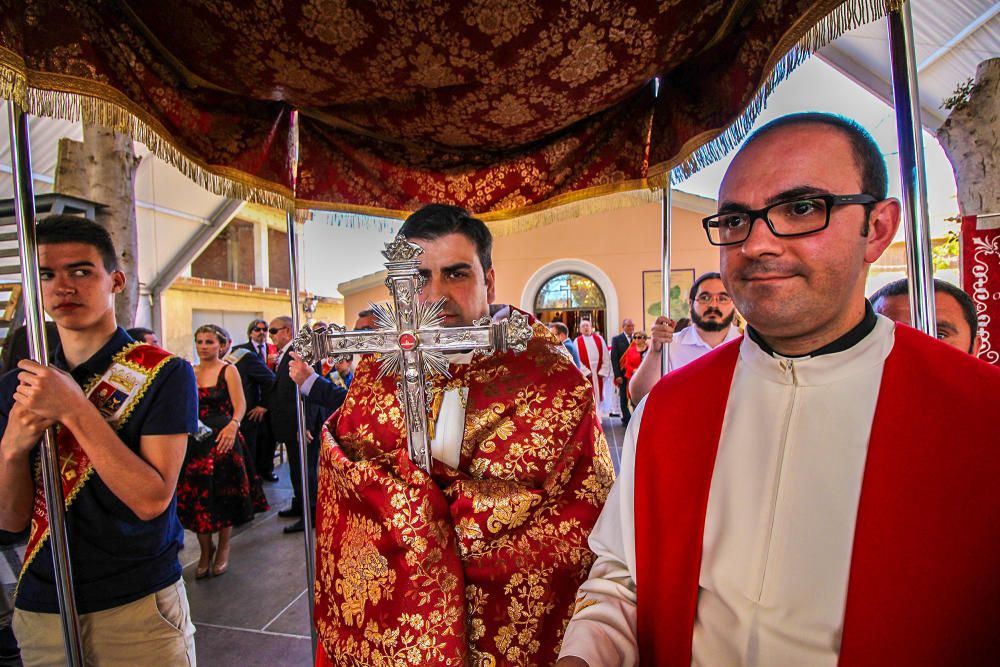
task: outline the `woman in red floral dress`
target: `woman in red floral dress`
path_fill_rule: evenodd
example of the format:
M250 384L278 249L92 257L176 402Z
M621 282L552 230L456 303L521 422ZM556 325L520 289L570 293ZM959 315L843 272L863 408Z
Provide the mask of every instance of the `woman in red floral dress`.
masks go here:
M199 362L194 368L198 388L200 421L213 430L210 436L189 438L187 454L177 488L177 514L183 526L197 534L201 552L195 578L204 578L210 573L217 577L228 570L232 526L252 520L254 511L267 510L267 503L260 488L254 489L248 474L245 460L246 448L238 429L246 406L238 371L234 366L219 359L221 341L213 326L205 325L194 333ZM217 551L212 537L217 531L219 535Z

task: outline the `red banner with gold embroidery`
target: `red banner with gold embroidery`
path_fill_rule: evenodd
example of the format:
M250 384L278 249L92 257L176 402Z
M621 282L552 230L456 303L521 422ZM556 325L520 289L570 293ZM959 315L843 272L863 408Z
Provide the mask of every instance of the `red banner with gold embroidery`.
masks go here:
M111 364L105 374L93 378L84 389L88 399L116 431L123 426L161 369L173 356L163 349L143 343L135 343L125 348L113 357ZM61 425L57 425L55 443L59 466L59 474L65 506L68 509L93 473L93 468L86 453L77 441L73 433ZM34 494L30 532L21 573L25 573L49 535L49 518L41 470L42 462L38 461L34 471Z
M393 378L376 379L377 366L369 357L361 362L343 407L328 423L322 446L317 516L316 625L323 649L318 665L548 665L554 663L579 585L587 576L593 557L586 542L615 476L607 446L595 413L592 389L558 343L539 323L526 352L479 357L467 365L451 364L452 379L436 377L434 392L466 387L468 392L460 460L457 470L437 461L430 477L408 459L403 416Z
M962 251L962 283L965 290L971 297L976 307L981 343L978 357L988 363L1000 366L1000 224L987 224L1000 219L996 218L979 220L975 215L962 217L961 239Z
M320 0L244 3L113 0L0 0L0 97L21 102L31 113L89 120L128 132L214 192L279 205L294 199L300 206L401 215L429 201L458 204L487 217L504 218L573 199L648 186L676 166L687 172L724 154L748 129L769 89L805 56L843 32L885 14L886 0L625 1L474 0L347 3ZM289 141L290 110L300 110L300 179L292 193ZM653 77L660 77L659 95L653 95Z

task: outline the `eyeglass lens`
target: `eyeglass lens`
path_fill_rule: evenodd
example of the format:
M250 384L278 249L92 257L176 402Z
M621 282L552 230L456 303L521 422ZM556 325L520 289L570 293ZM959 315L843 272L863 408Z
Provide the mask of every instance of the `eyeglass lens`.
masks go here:
M825 199L816 198L779 203L767 208L763 212L774 233L781 236L789 236L805 234L822 229L827 225L829 208ZM745 212L732 212L718 215L718 227L713 227L710 232L714 241L724 244L738 243L746 240L749 236L752 226L751 214Z
M715 295L707 293L702 293L696 296L696 300L701 303L706 304L716 301L721 304L727 304L731 302L731 297L727 294L719 294Z

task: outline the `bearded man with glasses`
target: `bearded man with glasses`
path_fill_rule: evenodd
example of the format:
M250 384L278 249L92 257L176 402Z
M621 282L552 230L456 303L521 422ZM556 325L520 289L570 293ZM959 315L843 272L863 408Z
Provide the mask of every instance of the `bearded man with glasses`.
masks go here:
M669 372L687 365L719 346L740 336L740 331L733 323L736 313L735 306L718 272L709 272L697 277L688 295L692 325L674 335L676 322L664 315L657 318L650 332L650 347L639 368L629 382L630 401L637 405L642 398L646 396L661 376L661 357L665 345L669 347L667 368Z
M1000 530L990 517L1000 516L1000 437L990 419L1000 392L1000 371L924 334L875 314L865 297L867 271L894 239L901 207L886 195L887 171L880 151L868 133L848 119L824 114L800 114L775 120L752 135L731 163L720 188L719 213L703 221L710 241L720 247L721 278L747 325L747 335L664 377L637 408L625 437L620 475L589 540L598 558L581 590L562 648L560 665L647 665L959 665L1000 664Z

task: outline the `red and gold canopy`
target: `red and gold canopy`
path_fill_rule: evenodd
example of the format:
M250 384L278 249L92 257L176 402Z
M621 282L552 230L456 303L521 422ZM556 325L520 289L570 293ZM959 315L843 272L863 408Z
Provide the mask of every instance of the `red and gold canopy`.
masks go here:
M368 0L260 0L243 2L211 0L0 0L0 97L18 101L31 113L88 120L125 130L204 185L221 194L280 205L402 215L428 201L452 202L494 220L591 195L664 184L671 170L688 171L721 155L744 134L769 88L808 53L840 33L885 12L886 0L467 0ZM298 181L292 177L291 111L298 110Z

